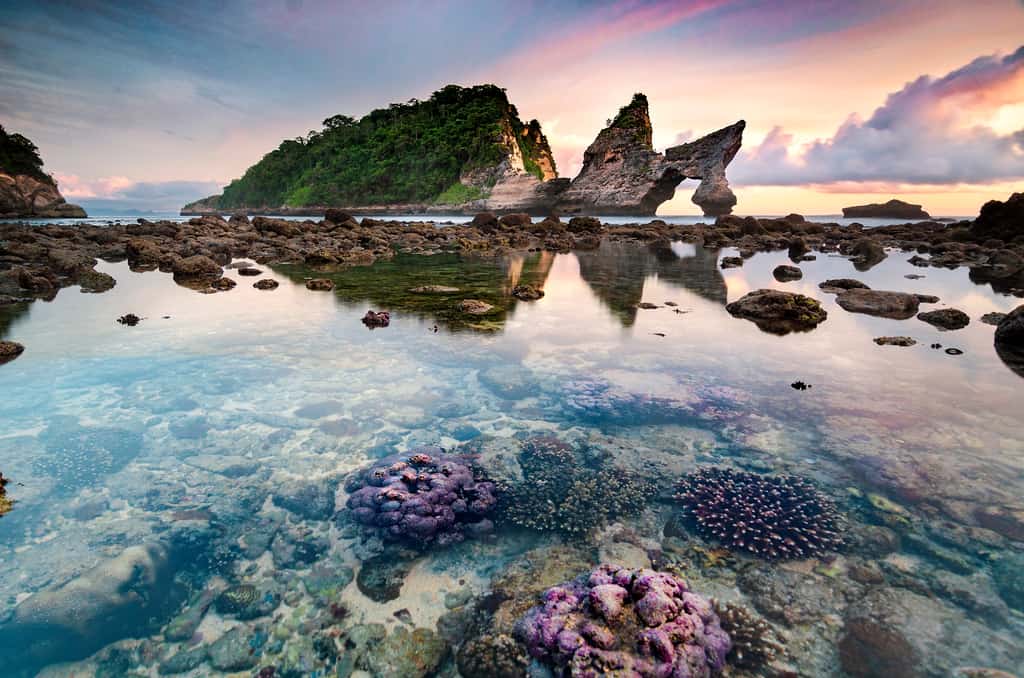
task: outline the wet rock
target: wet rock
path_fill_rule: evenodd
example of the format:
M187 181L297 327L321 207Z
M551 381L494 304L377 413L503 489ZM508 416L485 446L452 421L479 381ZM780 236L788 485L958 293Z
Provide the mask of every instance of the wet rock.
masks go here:
M993 566L992 571L993 579L997 592L1007 605L1019 611L1024 612L1024 553L1018 553L1004 554Z
M780 282L786 282L799 280L803 277L801 269L798 267L790 265L779 265L773 271L773 277Z
M308 290L317 291L332 291L335 286L332 280L320 278L318 279L312 279L306 282L305 286Z
M1024 193L1014 193L1005 201L992 200L983 205L977 218L970 228L971 238L979 242L994 238L1009 242L1013 241L1024 233Z
M998 533L1013 541L1024 542L1024 510L1020 509L1000 506L980 506L974 510L974 517L981 526Z
M372 329L377 328L381 328L389 326L390 320L390 313L387 311L378 311L368 310L361 320L364 325Z
M341 209L331 208L325 211L324 216L325 219L335 225L343 225L353 223L355 223L355 219L348 213Z
M0 365L12 361L24 352L24 346L19 343L11 341L0 341Z
M900 632L869 618L858 618L849 621L845 624L838 648L842 668L853 678L916 678L925 676L919 669L920 659L915 650Z
M195 633L208 609L217 596L215 591L206 589L181 612L169 622L164 632L164 636L168 641L177 642L189 640Z
M116 284L116 280L108 274L96 271L91 269L78 275L77 279L82 293L103 293L113 288Z
M328 550L329 545L326 539L312 533L304 526L288 524L282 527L275 536L270 548L275 566L284 569L301 569L308 566L320 558Z
M261 275L263 273L260 269L254 267L242 267L238 269L238 273L240 276L253 277Z
M395 557L395 554L386 553L363 561L356 578L357 586L362 593L372 600L379 603L388 602L399 597L405 579L414 563L411 561Z
M982 574L976 574L972 576L961 576L940 568L929 576L929 588L938 596L963 608L987 624L1004 624L1009 613L1005 602L1000 598L988 577Z
M843 607L842 582L825 577L788 570L760 567L746 571L737 578L737 586L747 594L759 612L770 619L792 626L818 622L826 616Z
M498 224L498 218L493 212L481 212L476 214L470 222L470 226L480 229L494 229Z
M798 294L768 289L761 289L748 293L737 301L727 304L726 309L732 316L752 320L762 331L782 335L792 332L803 332L812 330L827 318L827 313L815 299Z
M828 279L819 284L819 288L828 293L840 293L847 290L856 289L871 289L864 283L854 279L842 278L840 279Z
M512 294L513 297L522 301L532 301L540 299L544 296L544 291L531 285L525 284L520 284L513 287Z
M34 594L16 607L9 621L0 625L0 653L5 663L29 671L54 662L80 659L121 638L145 635L156 630L153 621L163 619L180 604L180 589L172 583L175 568L165 547L160 545L130 547L66 583Z
M276 289L279 285L277 281L269 278L265 278L255 282L253 286L255 289L267 291Z
M949 308L925 312L917 314L917 318L943 331L956 330L967 326L970 322L969 316L965 313L957 309Z
M494 306L481 300L471 299L461 300L457 305L457 309L459 312L471 315L484 315L494 311Z
M893 346L908 347L913 346L917 343L915 339L907 336L884 336L875 338L873 342L881 346Z
M449 646L434 630L423 628L417 628L410 631L403 625L392 630L373 652L363 656L364 667L376 676L401 676L409 678L423 678L434 675L449 652Z
M996 312L990 312L980 316L979 321L988 325L997 326L1007 315L1006 313Z
M798 237L790 240L788 247L788 255L791 260L798 261L806 254L810 251L810 250L806 242L803 238Z
M168 427L171 434L178 439L189 440L197 440L202 438L212 429L205 416L197 416L178 420L171 422Z
M744 263L744 259L741 257L723 257L720 265L722 269L726 269L738 267L742 267Z
M221 266L208 257L201 255L195 255L175 261L172 269L175 279L204 279L213 280L221 277L223 272Z
M326 607L339 601L342 592L353 580L356 575L350 566L338 563L318 563L312 567L309 574L303 578L303 583L307 591L321 606Z
M220 291L227 291L232 289L237 286L237 282L233 279L225 277L222 277L210 282L210 288Z
M855 243L849 251L854 261L855 268L860 271L864 271L868 270L885 259L887 255L881 244L874 240L869 238L862 238Z
M326 478L316 481L308 481L300 479L291 479L279 482L275 488L273 496L273 503L307 520L315 521L328 519L333 515L335 507L335 497L334 482L332 478Z
M539 384L528 369L517 365L499 365L481 371L478 375L478 379L483 386L499 397L508 400L518 400L535 395L539 392L540 388Z
M122 325L130 327L137 326L141 321L143 319L133 313L129 313L124 315L117 318L117 322Z
M196 669L206 661L208 657L208 649L205 645L188 650L182 650L171 656L159 664L158 671L159 675L173 675L187 672Z
M846 311L894 319L908 319L916 314L920 303L916 295L898 292L861 289L849 289L838 294L836 301L838 305Z
M1007 346L1024 347L1024 304L1017 307L1009 313L1001 320L997 326L994 337L995 343Z
M239 626L228 631L209 646L208 651L210 663L214 668L223 671L239 671L255 667L259 659L259 652L255 651L252 635L244 626Z

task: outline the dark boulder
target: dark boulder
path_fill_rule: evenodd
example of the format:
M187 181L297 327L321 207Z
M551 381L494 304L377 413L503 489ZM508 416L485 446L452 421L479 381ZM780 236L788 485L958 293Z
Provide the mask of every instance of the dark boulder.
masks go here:
M941 330L957 330L967 326L970 322L969 316L965 313L957 309L948 308L919 313L916 318L934 326Z
M779 265L773 271L773 277L778 281L783 282L794 281L802 279L802 272L800 268L792 265Z
M0 341L0 364L4 364L13 360L23 353L25 347L16 342L10 341Z
M768 289L760 289L749 293L738 300L727 305L726 309L731 315L753 321L762 331L782 335L792 332L810 331L827 318L827 313L815 299L798 294Z
M871 289L863 282L853 279L840 278L842 279L828 279L819 284L819 288L826 292L833 293L840 293L847 290L856 289Z
M840 293L836 299L837 304L846 311L894 319L907 319L914 316L918 311L920 301L916 295L906 293L855 288L846 290Z
M1016 308L1005 316L998 324L995 331L994 338L996 344L1008 347L1015 347L1020 349L1024 349L1024 304Z
M483 230L491 230L498 226L498 218L493 212L481 212L476 214L470 223L470 226Z
M972 239L980 242L994 238L1009 242L1024 234L1024 193L1014 193L1005 201L990 201L983 205L977 218L969 229Z

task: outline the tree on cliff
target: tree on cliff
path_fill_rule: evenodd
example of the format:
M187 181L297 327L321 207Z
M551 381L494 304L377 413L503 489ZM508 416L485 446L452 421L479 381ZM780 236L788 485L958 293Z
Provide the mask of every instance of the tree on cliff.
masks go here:
M0 170L12 175L27 175L48 183L53 183L53 179L42 170L43 162L40 157L38 149L32 141L18 133L8 134L2 126L0 126Z

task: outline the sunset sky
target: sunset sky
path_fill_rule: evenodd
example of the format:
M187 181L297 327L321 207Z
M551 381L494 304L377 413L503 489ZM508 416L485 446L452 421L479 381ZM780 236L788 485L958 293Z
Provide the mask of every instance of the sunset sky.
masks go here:
M742 0L559 2L422 1L413 3L312 0L212 0L207 2L6 0L0 9L0 123L33 139L69 201L147 209L176 209L185 202L216 192L284 139L303 135L337 112L357 116L393 101L423 98L444 85L492 82L504 87L523 118L539 118L556 155L560 176L574 176L584 150L607 120L639 90L650 99L655 145L659 150L744 118L748 124L743 149L728 171L739 199L738 214L837 214L844 205L902 197L941 215L974 215L981 202L1024 189L1024 6L1022 0L758 1ZM696 182L686 182L660 214L697 214L689 199Z

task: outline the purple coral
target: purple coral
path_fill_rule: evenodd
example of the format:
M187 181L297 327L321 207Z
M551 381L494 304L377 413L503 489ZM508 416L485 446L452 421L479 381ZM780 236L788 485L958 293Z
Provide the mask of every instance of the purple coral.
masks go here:
M669 574L646 569L631 569L603 563L591 572L545 592L542 604L529 610L516 624L515 632L532 656L569 676L589 678L611 674L639 678L706 678L720 674L731 646L730 638L722 629L712 605L708 600L690 591L684 581Z
M353 474L345 484L350 495L346 503L356 521L387 538L410 541L422 546L460 542L466 538L490 532L494 525L486 516L495 508L494 483L477 480L463 459L445 454L441 448L427 446L414 449L403 455L395 455L382 459L374 465Z

